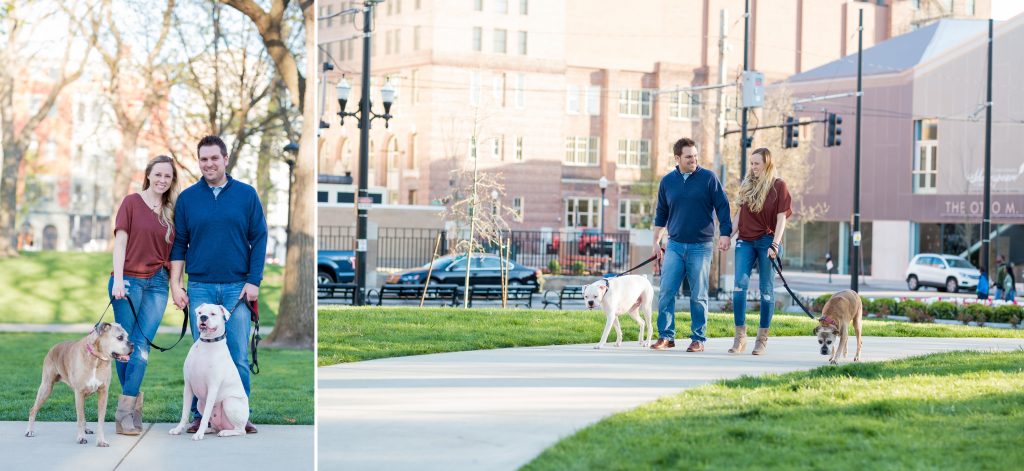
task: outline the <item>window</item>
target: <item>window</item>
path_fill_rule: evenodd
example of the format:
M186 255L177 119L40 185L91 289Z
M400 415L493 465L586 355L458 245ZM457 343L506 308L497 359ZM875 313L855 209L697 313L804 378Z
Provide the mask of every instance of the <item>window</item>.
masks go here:
M394 4L395 2L394 12L396 15L401 13L402 0L393 0Z
M504 14L508 14L508 0L494 0L494 9L495 13Z
M467 156L474 159L477 157L477 152L476 137L472 136L469 140L469 144Z
M598 202L599 198L579 198L574 197L566 199L564 219L566 228L578 228L597 227L598 219L597 215L599 207Z
M527 31L518 31L518 54L523 55L527 55Z
M579 165L583 166L590 165L598 165L598 151L599 137L593 136L579 136L575 137L566 137L566 154L564 163L570 165Z
M687 119L694 120L699 119L700 107L699 95L682 92L678 92L670 94L670 105L669 110L670 118L679 119Z
M525 108L525 96L524 92L525 86L525 74L520 73L516 75L515 88L514 94L515 106L520 109Z
M416 190L410 189L412 190L408 190L408 204L412 205L416 204Z
M483 0L475 0L474 5L474 10L477 11L483 11Z
M333 13L333 8L331 5L327 5L326 8L325 16L327 16L327 27L332 27L334 19L332 15Z
M417 134L413 133L410 138L407 165L407 169L412 170L416 169L416 161L418 150Z
M350 60L354 58L354 49L355 41L354 39L346 40L347 44L347 56Z
M495 53L507 53L507 30L503 29L495 29L494 34L493 42L494 48Z
M401 51L400 42L401 34L401 30L393 30L393 39L394 45L393 52L398 55Z
M527 15L528 13L528 0L521 0L519 1L520 7L520 14L523 15Z
M646 201L636 200L619 200L619 216L618 227L621 230L636 229L649 229L653 222L650 203Z
M475 106L480 104L481 92L481 77L479 72L471 72L470 79L470 85L469 89L470 95L470 104Z
M578 114L580 111L580 97L579 88L574 85L568 85L566 89L566 112L572 114Z
M473 51L482 52L482 27L474 27L473 30L472 47Z
M524 214L524 197L514 197L513 200L512 205L515 219L520 222L523 220Z
M419 75L418 70L411 70L411 100L413 104L419 103L418 73Z
M920 9L920 0L913 0L911 1L912 7L915 11L916 10Z
M393 137L387 148L386 163L387 161L387 171L393 171L399 169L399 159L400 155L398 143L398 139Z
M976 1L974 0L968 0L967 3L967 13L972 16L976 14Z
M417 10L421 9L421 0L415 0L415 9Z
M515 140L515 161L524 161L523 150L523 136L518 136Z
M413 50L417 52L420 48L420 44L421 26L414 26L413 35Z
M620 91L619 102L619 116L651 118L651 105L652 97L650 89L628 89Z
M386 31L385 34L385 54L390 55L392 52L392 41L393 31Z
M592 116L596 116L600 115L600 109L601 87L597 86L587 86L586 91L586 114Z
M912 175L912 188L914 193L936 193L937 172L938 124L937 119L915 120L915 136L914 165Z
M491 158L497 160L503 160L503 138L497 137L491 140Z
M494 75L492 78L492 96L495 102L503 106L505 105L504 101L505 73L500 75Z
M620 139L618 142L618 154L617 163L621 166L646 168L650 166L650 140L632 140Z

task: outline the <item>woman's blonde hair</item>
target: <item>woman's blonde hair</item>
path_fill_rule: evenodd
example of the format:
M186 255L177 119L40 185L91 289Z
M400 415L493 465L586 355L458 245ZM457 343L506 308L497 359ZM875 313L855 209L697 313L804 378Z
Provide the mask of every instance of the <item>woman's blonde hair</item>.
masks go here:
M770 151L766 148L758 148L751 153L752 157L756 155L761 155L764 162L764 169L760 177L755 176L753 172L748 172L741 185L740 192L740 204L746 204L751 212L756 213L760 212L763 208L767 196L773 187L776 176L776 169L773 162Z
M171 236L174 225L174 208L178 194L178 175L174 160L170 157L165 155L160 155L150 160L145 169L145 174L142 189L145 190L150 187L149 176L154 166L159 163L170 163L172 170L172 180L167 190L161 196L161 207L159 213L159 219L167 228L165 235L165 239L168 243L172 243Z

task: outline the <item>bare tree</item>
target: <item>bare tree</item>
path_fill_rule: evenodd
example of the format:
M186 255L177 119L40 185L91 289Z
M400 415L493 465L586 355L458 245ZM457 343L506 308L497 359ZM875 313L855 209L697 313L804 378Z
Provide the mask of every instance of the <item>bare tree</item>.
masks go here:
M288 95L303 116L299 155L293 167L295 184L291 185L291 203L290 207L285 278L277 321L273 332L267 340L270 345L312 348L314 343L314 259L315 237L313 206L315 168L316 136L316 121L312 108L306 109L303 104L315 102L315 87L306 87L306 77L316 77L316 64L312 58L316 57L316 22L313 0L298 1L297 5L302 14L305 39L300 53L305 55L306 73L300 70L296 52L289 48L289 22L285 21L289 8L290 0L271 0L269 12L252 0L219 0L246 15L256 27L281 79L288 91Z
M0 9L5 12L0 18L0 40L4 44L0 49L0 125L2 129L3 163L2 179L0 183L0 257L16 256L16 224L18 179L24 156L36 130L52 110L62 90L81 76L90 55L74 46L83 36L88 47L95 44L97 36L73 27L69 29L65 38L63 52L58 59L49 58L27 46L27 40L34 32L25 18L21 16L20 2L7 0L0 3ZM19 116L14 104L18 79L24 71L49 68L43 65L52 60L57 64L58 74L51 84L39 106ZM73 15L77 12L60 9L33 17L34 25L49 24L46 20ZM89 5L70 5L71 8L87 9Z

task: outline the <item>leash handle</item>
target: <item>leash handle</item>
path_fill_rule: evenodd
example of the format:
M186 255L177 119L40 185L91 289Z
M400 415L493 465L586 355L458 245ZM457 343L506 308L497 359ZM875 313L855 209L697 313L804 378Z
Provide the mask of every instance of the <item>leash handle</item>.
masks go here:
M624 272L618 274L612 277L616 277L624 275L636 270L650 263L658 258L658 255L653 255L647 259L643 262L636 266ZM662 248L662 253L664 253L664 248Z

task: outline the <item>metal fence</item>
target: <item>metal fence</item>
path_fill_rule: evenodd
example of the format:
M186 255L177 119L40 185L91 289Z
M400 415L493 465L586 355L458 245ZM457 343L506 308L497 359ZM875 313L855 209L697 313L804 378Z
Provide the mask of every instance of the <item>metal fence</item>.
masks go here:
M553 268L553 261L557 261L561 273L570 274L597 273L606 271L621 272L632 266L630 256L630 241L628 232L610 232L602 234L595 232L563 231L511 231L504 235L504 239L511 239L510 257L515 263L540 269ZM377 240L377 268L383 271L395 271L425 265L431 260L439 233L441 237L439 254L444 255L457 244L460 235L437 229L380 228ZM352 250L355 245L355 228L346 226L320 226L318 237L320 250ZM498 246L481 242L486 252L498 253Z

